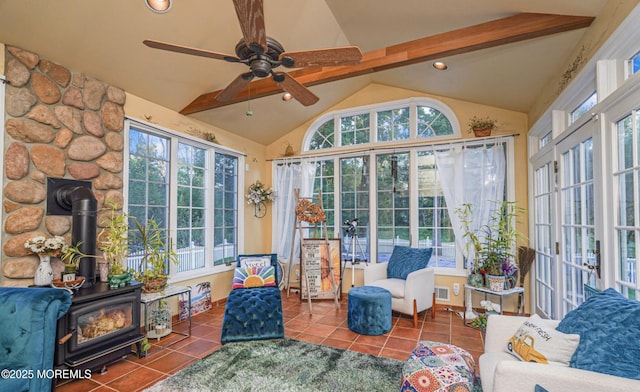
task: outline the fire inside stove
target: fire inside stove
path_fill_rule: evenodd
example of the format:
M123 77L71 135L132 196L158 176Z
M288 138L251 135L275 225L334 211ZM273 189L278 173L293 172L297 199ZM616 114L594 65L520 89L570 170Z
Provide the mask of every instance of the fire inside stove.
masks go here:
M82 344L112 333L122 330L132 325L132 303L127 303L108 306L99 309L95 311L84 314L77 319L77 344Z

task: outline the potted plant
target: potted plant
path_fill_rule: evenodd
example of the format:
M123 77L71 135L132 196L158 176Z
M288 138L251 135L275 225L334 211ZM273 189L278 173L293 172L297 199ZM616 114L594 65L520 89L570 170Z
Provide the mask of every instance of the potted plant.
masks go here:
M495 291L502 291L505 287L505 280L513 281L517 279L517 269L515 265L515 255L516 243L521 234L515 229L515 222L519 214L524 210L517 206L514 201L502 201L497 203L487 223L475 230L471 228L472 204L465 204L456 211L461 219L464 233L462 237L467 238L467 246L472 246L474 251L474 273L481 273L489 282L489 287Z
M116 204L111 202L107 202L109 210L107 214L101 222L104 227L100 232L98 236L99 241L98 248L102 253L102 257L107 266L107 280L111 288L120 287L130 283L131 279L131 275L126 267L126 261L129 251L128 226L128 215L118 210Z
M64 264L64 270L61 279L63 282L72 281L76 280L76 272L78 268L81 257L84 257L83 253L78 249L80 242L76 246L70 245L64 246L62 250L60 255L60 259Z
M489 117L483 117L473 116L469 121L468 126L468 130L471 134L472 131L476 137L483 137L490 136L492 131L497 125L498 121Z
M178 264L177 254L173 249L170 239L165 236L165 232L154 219L147 219L146 226L135 220L136 229L133 233L133 242L134 246L141 255L138 271L135 275L135 279L143 283L142 291L146 293L158 292L163 290L166 286L168 278L167 269L169 263Z

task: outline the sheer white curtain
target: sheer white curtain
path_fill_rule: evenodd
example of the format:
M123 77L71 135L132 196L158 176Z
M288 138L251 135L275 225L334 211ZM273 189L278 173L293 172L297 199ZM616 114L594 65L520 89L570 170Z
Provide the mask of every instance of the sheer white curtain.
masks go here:
M289 266L299 263L300 245L299 235L295 227L295 208L296 202L294 189L300 189L300 197L312 197L316 166L315 161L307 160L296 162L276 163L273 187L276 194L273 212L274 216L272 242L272 251L277 254L279 259L286 260ZM292 246L294 258L289 262Z
M477 229L488 222L490 214L496 205L495 201L503 201L504 195L506 170L505 143L498 142L490 145L457 146L435 151L436 163L440 180L456 240L457 246L468 260L473 260L473 254L467 254L468 250L473 253L473 249L466 249L459 217L455 211L467 202L473 206L471 219L472 225L471 229Z

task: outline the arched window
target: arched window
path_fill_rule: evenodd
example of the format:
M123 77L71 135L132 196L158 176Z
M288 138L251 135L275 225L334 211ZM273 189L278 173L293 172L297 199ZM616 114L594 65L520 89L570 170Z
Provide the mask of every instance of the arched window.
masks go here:
M327 113L312 124L307 133L303 145L303 151L325 150L348 146L402 142L417 140L451 138L460 137L460 126L452 110L441 102L430 98L412 98L404 100L395 101Z

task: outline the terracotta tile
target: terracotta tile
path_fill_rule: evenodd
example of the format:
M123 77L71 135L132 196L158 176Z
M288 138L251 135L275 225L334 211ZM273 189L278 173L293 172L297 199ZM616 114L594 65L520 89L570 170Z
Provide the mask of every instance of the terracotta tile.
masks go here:
M136 370L107 384L106 385L119 391L133 391L141 389L152 384L165 377L165 375L155 370L144 367L141 367Z
M205 340L199 339L191 343L180 348L179 352L190 355L195 357L202 358L206 356L221 346L219 344Z
M198 359L196 357L181 353L182 352L171 352L164 356L163 356L156 360L145 365L150 368L154 369L160 372L170 374L174 372L176 368L182 368L186 364L190 364Z
M305 333L312 335L319 336L325 338L331 335L336 329L336 327L331 325L321 324L316 323L313 327L314 328L309 328L305 330Z
M399 337L407 339L413 339L417 340L419 338L420 334L420 329L403 327L401 326L397 326L392 329L390 336Z
M360 335L356 338L355 342L356 344L360 344L371 345L382 347L384 346L388 339L388 335L379 335L375 336L371 335Z
M347 328L337 328L329 337L343 340L352 341L356 339L356 338L360 335L352 331Z
M318 319L318 323L323 324L335 326L339 326L344 323L346 322L346 317L345 317L341 315L326 315L319 320Z
M385 346L386 347L396 350L407 351L412 351L416 347L418 342L417 339L407 339L390 336Z
M445 343L450 343L450 336L449 332L444 333L440 333L428 331L423 331L420 336L419 342L420 341L435 341Z
M306 334L302 334L297 337L297 340L299 340L311 343L317 344L321 344L325 339L325 337L318 336Z
M84 392L93 390L96 388L98 388L102 385L91 379L79 379L57 384L55 388L55 392Z
M333 338L327 338L321 343L324 345L336 348L343 349L348 349L352 344L352 342Z
M116 379L137 369L141 366L136 363L126 360L114 363L108 366L106 373L102 374L98 371L92 372L92 376L91 379L102 384L106 384L111 381Z
M384 357L396 359L402 361L406 361L409 357L411 353L411 351L406 352L408 351L397 350L385 347L384 347L379 355Z
M302 320L293 319L285 323L285 329L290 329L290 330L302 332L303 331L309 327L310 323Z
M355 343L354 342L349 349L353 351L357 351L363 353L378 356L382 349L378 346L363 345Z

